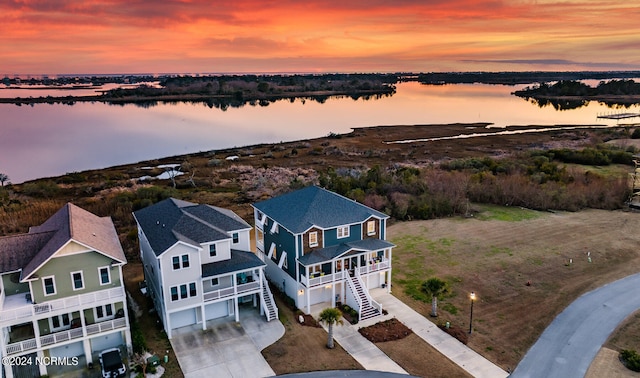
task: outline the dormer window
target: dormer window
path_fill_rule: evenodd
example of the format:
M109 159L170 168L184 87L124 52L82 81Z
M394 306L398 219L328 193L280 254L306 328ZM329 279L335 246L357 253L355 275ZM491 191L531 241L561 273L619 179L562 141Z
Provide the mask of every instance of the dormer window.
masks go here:
M367 235L372 236L370 235L375 235L376 231L376 225L375 227L376 222L373 220L367 222Z
M310 232L309 235L309 246L312 247L317 247L318 245L318 237L317 232Z
M239 241L239 234L237 233L233 233L232 236L233 240L233 244L237 244Z
M215 244L211 244L210 246L209 244L209 253L210 257L216 257L217 255L216 246Z
M349 237L349 226L342 226L337 228L337 238L344 238Z

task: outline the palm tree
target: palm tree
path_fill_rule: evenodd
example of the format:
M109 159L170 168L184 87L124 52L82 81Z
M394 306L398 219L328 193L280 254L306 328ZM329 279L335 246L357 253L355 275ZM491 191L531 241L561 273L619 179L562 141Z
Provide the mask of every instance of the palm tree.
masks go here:
M341 317L341 313L338 309L334 308L326 308L320 313L319 318L320 322L326 323L328 326L328 337L327 348L332 349L334 348L333 333L333 325L338 324L342 325L343 323Z
M439 298L440 298L449 292L449 287L447 282L435 277L433 277L422 283L421 288L422 292L426 294L427 296L431 296L432 300L432 304L431 317L438 317L437 310L437 302Z

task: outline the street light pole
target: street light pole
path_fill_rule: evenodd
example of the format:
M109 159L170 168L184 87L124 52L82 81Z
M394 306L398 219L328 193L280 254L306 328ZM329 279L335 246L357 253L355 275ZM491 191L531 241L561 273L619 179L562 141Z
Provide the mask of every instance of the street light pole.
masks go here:
M470 315L469 330L469 334L472 334L472 327L473 311L473 307L474 301L476 298L476 296L474 292L471 292L470 295L470 302L471 300L470 309Z

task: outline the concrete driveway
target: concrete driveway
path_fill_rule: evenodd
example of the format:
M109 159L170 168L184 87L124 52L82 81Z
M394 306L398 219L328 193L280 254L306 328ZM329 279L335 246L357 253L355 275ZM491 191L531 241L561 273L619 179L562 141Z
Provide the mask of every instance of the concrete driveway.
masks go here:
M640 274L636 274L614 282L582 295L553 320L553 321L527 353L510 376L513 377L556 377L561 378L584 377L594 358L608 337L623 320L640 308Z
M171 343L181 368L186 378L265 377L276 375L262 356L260 351L280 338L284 335L284 326L277 320L267 322L264 316L260 316L257 309L240 308L240 322L236 323L232 317L207 322L207 330L203 331L200 326L186 327L174 330Z

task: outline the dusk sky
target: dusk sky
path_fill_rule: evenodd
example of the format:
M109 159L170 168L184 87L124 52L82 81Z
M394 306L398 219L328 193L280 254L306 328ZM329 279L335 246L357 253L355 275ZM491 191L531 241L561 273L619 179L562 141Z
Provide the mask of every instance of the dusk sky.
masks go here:
M175 73L376 72L579 70L640 70L640 2L633 0L357 0L262 1L248 0L216 1L189 0L3 0L0 4L0 75L41 74Z

